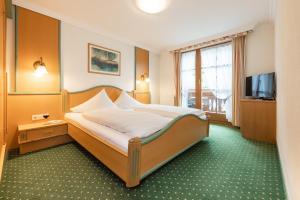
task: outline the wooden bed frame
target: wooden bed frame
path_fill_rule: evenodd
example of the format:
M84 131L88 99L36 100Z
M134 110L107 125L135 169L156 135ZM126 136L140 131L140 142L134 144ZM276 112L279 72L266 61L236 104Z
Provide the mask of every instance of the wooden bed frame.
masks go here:
M68 132L70 136L85 148L123 180L126 184L126 187L133 187L139 185L140 181L152 172L204 138L208 136L209 132L209 124L207 120L203 120L192 114L178 117L169 123L166 127L152 135L145 138L134 138L129 141L127 153L97 136L96 138L91 132L72 121L68 120ZM69 112L70 108L80 104L97 94L100 90L105 89L109 97L114 101L115 101L120 94L122 90L112 86L98 86L84 91L74 92L63 91L63 102L64 112ZM132 92L128 93L133 96Z

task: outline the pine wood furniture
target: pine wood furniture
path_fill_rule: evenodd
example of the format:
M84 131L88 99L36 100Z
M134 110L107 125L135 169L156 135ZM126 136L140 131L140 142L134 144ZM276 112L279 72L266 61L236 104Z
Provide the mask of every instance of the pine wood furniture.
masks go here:
M15 76L16 84L16 92L47 93L55 93L60 92L61 87L60 78L60 21L42 14L17 6L16 7L16 49L15 48L16 56L16 72ZM40 58L42 56L47 69L48 74L44 75L42 79L33 75L34 69L32 64ZM43 30L42 33L36 30Z
M155 170L187 149L209 135L209 128L207 120L203 120L194 115L184 115L176 118L174 121L164 128L151 136L144 138L134 138L129 141L128 148L128 152L126 152L98 137L96 138L90 131L71 121L68 121L68 132L70 136L85 148L104 164L109 168L125 182L127 187L133 187L139 185L140 181ZM99 86L84 91L76 92L71 92L63 91L64 107L65 112L69 112L70 108L80 104L95 95L103 89L105 89L109 97L114 101L121 94L121 89L110 86Z
M134 91L134 98L138 101L145 104L150 104L151 102L151 97L150 92L144 91Z
M240 125L242 134L245 138L260 141L272 143L276 143L276 101L257 100L253 99L242 99L240 102Z
M0 0L0 25L1 29L0 34L0 181L2 177L2 175L3 167L5 159L6 147L6 137L5 139L6 131L6 97L7 93L6 88L6 16L7 12L5 7L7 2L9 1Z
M141 77L144 76L144 78L149 78L149 51L141 48L135 47L135 89L141 91L149 91L149 83L145 82L147 81L142 81Z
M20 153L23 154L34 151L39 150L50 147L66 143L71 141L71 139L68 135L68 129L67 122L62 120L62 122L56 123L43 122L41 123L35 123L20 125L18 127L18 140L20 147Z

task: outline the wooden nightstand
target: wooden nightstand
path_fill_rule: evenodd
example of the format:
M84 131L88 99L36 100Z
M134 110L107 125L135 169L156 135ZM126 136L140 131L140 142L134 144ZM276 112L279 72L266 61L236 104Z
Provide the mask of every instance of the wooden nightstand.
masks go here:
M151 102L151 97L150 92L144 91L146 92L140 91L136 91L135 89L134 94L134 98L138 101L145 104L150 104Z
M30 152L46 148L62 144L70 142L72 140L67 133L68 133L68 126L66 121L61 120L60 122L56 123L45 122L39 123L35 123L20 125L18 127L18 140L20 147L20 154L24 154Z

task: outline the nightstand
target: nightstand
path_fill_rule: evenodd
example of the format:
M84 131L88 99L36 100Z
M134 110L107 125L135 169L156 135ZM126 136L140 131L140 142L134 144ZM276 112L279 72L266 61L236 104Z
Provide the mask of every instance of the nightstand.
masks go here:
M139 91L135 90L134 93L134 98L138 101L145 104L150 104L151 102L151 97L150 92L146 91Z
M22 125L18 125L18 142L20 146L20 154L24 154L30 152L58 145L67 143L71 141L73 141L72 140L68 134L68 126L66 121L62 120L56 120L56 122L55 123L50 121L47 122L37 123L26 124Z

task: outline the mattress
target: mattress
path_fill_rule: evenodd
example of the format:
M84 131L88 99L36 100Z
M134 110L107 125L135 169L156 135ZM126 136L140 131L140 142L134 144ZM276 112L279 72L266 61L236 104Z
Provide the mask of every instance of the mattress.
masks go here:
M115 146L121 150L125 152L128 152L128 142L131 138L133 138L128 135L119 132L113 129L88 120L83 117L81 113L74 113L70 112L72 113L66 113L65 115L65 119L74 125L78 125L90 131L91 134L96 137L102 139Z

